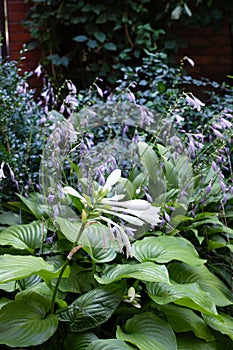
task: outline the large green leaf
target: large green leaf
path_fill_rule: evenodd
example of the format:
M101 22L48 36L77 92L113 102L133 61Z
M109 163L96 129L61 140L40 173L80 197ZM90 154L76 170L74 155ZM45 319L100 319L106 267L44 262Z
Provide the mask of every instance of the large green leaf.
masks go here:
M15 300L25 299L29 301L30 300L37 303L43 304L43 305L46 310L46 312L48 312L51 306L52 295L53 293L51 289L44 283L46 282L41 282L26 289L17 293L16 297L15 295ZM67 304L64 300L60 299L57 296L56 301L61 309L67 306Z
M20 224L20 215L9 211L7 212L0 211L0 224L9 226L11 225L15 225Z
M84 350L135 350L135 347L132 347L123 341L122 340L114 339L106 339L104 340L99 340L95 341L91 344Z
M101 263L111 261L114 259L117 253L117 243L114 239L108 227L99 223L98 223L87 226L77 243L82 245L84 250L88 253L95 262ZM82 224L79 222L72 222L68 220L63 218L57 217L56 221L61 231L66 238L71 242L75 242L78 234L80 230Z
M226 287L222 281L220 280L208 270L206 266L192 266L182 263L171 263L168 267L170 274L171 279L172 279L179 283L198 283L203 291L208 292L210 297L217 306L224 306L232 304L233 299L232 298L230 290Z
M22 299L9 303L3 307L0 311L0 344L5 344L12 347L25 347L32 346L44 343L47 340L54 334L57 328L58 322L58 318L54 315L50 315L46 318L46 312L42 304L38 304L34 302Z
M14 281L9 281L11 282L0 283L0 290L3 290L8 292L12 292L16 290L17 288L16 282Z
M164 265L158 265L152 262L144 262L137 264L116 264L106 268L103 272L101 277L96 275L95 277L99 283L104 284L108 284L121 279L126 278L134 278L140 280L153 282L156 281L169 283L169 278L166 266Z
M192 309L197 310L210 315L217 315L217 311L214 303L207 292L203 291L197 283L183 284L172 283L172 284L163 283L157 282L159 283L148 283L147 287L149 295L158 305L164 305L173 302L180 305L188 307Z
M0 245L10 245L17 249L25 249L32 253L36 249L41 247L43 242L46 237L47 231L46 227L43 222L33 222L29 224L23 225L17 225L9 227L4 230L0 233Z
M3 283L22 279L34 275L39 275L47 284L52 279L58 277L60 270L61 269L55 270L53 265L48 263L40 257L30 256L18 256L5 254L5 255L0 256L0 267L1 265L0 273L0 287L2 282ZM68 277L69 273L69 269L68 267L62 277Z
M203 339L208 342L214 340L214 338L207 326L206 322L193 311L193 310L172 304L162 305L159 308L165 315L168 322L176 333L180 333L192 331L197 337Z
M177 340L178 350L221 350L219 349L218 349L215 342L211 342L207 343L206 342L195 337L189 334L185 335L182 334L177 336Z
M43 217L47 217L48 215L47 213L48 209L43 204L43 195L42 197L39 193L35 193L35 194L31 196L33 198L28 199L23 196L18 194L18 196L21 200L28 210L27 210L31 215L32 213L37 220L42 220Z
M117 332L117 338L124 341L128 342L136 346L141 350L175 350L177 349L175 336L170 325L163 321L158 317L150 312L139 314L134 316L126 322L125 329L124 333L118 325Z
M87 350L89 344L91 344L97 340L98 339L96 335L93 333L89 332L86 332L82 333L69 333L66 339L65 338L64 346L66 350Z
M222 319L220 320L214 317L206 316L208 315L203 315L203 317L206 322L211 328L229 336L232 341L233 339L233 318L228 315L224 314L220 313Z
M141 262L146 260L150 260L155 261L159 263L164 263L168 262L172 260L177 260L185 262L191 265L200 265L206 262L206 261L199 258L198 254L193 246L189 241L185 239L180 237L166 236L161 236L157 237L147 237L142 240L138 241L133 244L133 253L136 259Z
M0 309L7 304L13 301L10 299L8 299L4 297L2 298L0 298Z
M98 288L94 289L91 291L84 294L75 300L68 308L64 310L59 313L59 320L70 323L71 331L76 332L82 332L96 327L108 320L111 316L119 304L122 299L125 290L124 286L120 285L111 285Z

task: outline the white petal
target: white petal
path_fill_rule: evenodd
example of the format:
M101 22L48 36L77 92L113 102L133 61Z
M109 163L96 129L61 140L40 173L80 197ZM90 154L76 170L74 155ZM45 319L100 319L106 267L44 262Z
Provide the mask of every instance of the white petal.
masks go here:
M137 199L133 200L118 202L113 201L109 201L109 199L105 198L100 202L103 204L120 207L129 209L134 210L147 210L151 205L148 201L144 200Z
M146 210L140 211L134 211L129 209L125 209L125 212L129 214L134 215L148 223L152 225L153 226L157 224L160 220L159 215L160 209L159 207L149 206L151 207Z
M111 214L114 216L118 217L125 221L126 221L131 224L138 226L141 226L145 223L142 220L134 216L129 215L120 213L114 211L108 210L103 210L104 213Z
M119 194L121 195L115 195L112 197L106 198L107 201L118 201L124 198L126 196L123 194ZM106 199L104 199L100 202L102 202Z
M83 202L86 203L86 199L77 191L71 187L69 186L67 186L63 188L64 192L78 198Z
M115 169L108 177L104 186L103 187L104 190L109 189L118 182L121 176L121 170L119 169Z

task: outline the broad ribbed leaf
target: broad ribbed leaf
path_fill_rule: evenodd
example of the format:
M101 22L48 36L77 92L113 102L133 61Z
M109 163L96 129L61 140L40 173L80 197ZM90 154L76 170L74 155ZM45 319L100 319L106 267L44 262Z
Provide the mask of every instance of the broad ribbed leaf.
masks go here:
M68 350L87 350L89 344L91 344L97 340L98 339L96 335L94 333L88 332L90 333L85 332L83 333L69 333L69 334L65 340L64 345L65 349Z
M192 266L182 263L171 263L168 268L170 273L171 280L172 279L179 283L198 283L203 291L208 292L211 299L217 306L224 306L232 304L233 300L229 289L225 286L221 280L220 280L208 270L206 266Z
M168 322L176 333L188 332L191 331L199 338L203 339L208 342L214 340L214 338L207 326L206 322L200 317L192 310L172 304L160 306L160 310L164 313Z
M58 323L58 319L55 315L45 316L45 310L43 305L22 299L9 303L3 307L0 311L0 344L5 344L11 347L25 347L32 346L44 343L47 340L54 334L57 328Z
M103 272L101 277L96 275L95 277L99 283L104 284L108 284L121 279L126 278L134 278L140 280L153 282L156 281L169 283L169 278L167 270L165 265L157 265L152 262L145 262L137 264L121 264L123 265L118 264L109 267Z
M32 286L22 291L18 292L15 298L15 300L19 300L23 299L34 302L42 304L48 313L49 310L51 305L52 295L52 290L43 282ZM64 300L57 298L56 297L56 301L61 309L67 306L67 304Z
M214 318L216 317L212 317L205 315L203 315L203 317L206 322L211 328L229 336L232 341L233 339L233 318L228 315L224 314L221 313L220 315L222 319L221 320Z
M133 245L133 253L136 259L141 262L146 260L150 260L155 261L159 263L166 263L172 260L177 260L185 262L191 265L200 265L206 262L206 261L199 258L198 254L193 246L189 241L185 239L180 237L166 236L160 236L158 237L147 237L140 241L135 242Z
M9 299L8 299L4 297L0 299L0 309L7 304L13 301Z
M43 203L41 197L42 196L38 193L37 192L34 196L33 194L31 199L28 199L23 196L18 194L18 196L27 208L29 213L34 215L37 220L41 220L43 216L44 217L47 217L48 215L47 210L45 210L45 207L41 204Z
M25 249L32 253L36 249L41 247L47 233L47 230L43 222L33 222L25 225L17 225L9 227L4 230L0 233L0 245L10 245L17 249Z
M171 326L152 313L147 312L142 314L136 315L127 321L125 327L125 331L124 333L118 325L117 332L117 338L121 340L126 341L136 346L141 350L177 350L176 339L171 327Z
M177 349L180 350L219 350L221 349L217 347L215 342L206 342L188 334L189 335L178 335L177 338Z
M114 339L106 339L104 340L99 340L95 341L91 344L84 350L135 350L135 347L132 347L123 341L122 340Z
M89 292L84 294L75 300L67 309L60 312L59 315L59 319L62 321L69 322L71 331L76 332L82 332L96 327L108 320L111 316L119 304L123 296L124 292L124 287L117 285L111 285L95 289Z
M197 310L210 315L217 315L216 307L211 298L209 294L201 289L198 284L194 283L186 284L178 284L174 283L170 284L163 283L157 282L159 283L148 283L147 287L149 295L156 303L160 305L164 305L169 303L174 302L179 305L185 306L195 310Z
M3 290L8 292L12 292L16 290L17 288L16 282L15 281L11 281L11 282L0 283L0 290Z
M7 255L8 254L0 256L0 284L11 281L18 280L28 277L32 275L38 275L47 283L52 279L58 277L60 269L55 271L53 264L49 264L40 257L30 256L25 256ZM62 276L67 278L69 274L69 267Z
M118 247L116 242L113 237L109 229L104 225L97 223L98 224L93 224L87 227L82 234L78 243L82 245L84 250L89 254L94 261L100 263L112 261L115 257L117 253L116 251ZM58 217L56 221L58 224L61 231L68 240L75 243L76 238L81 227L81 223L77 222L71 222L66 219Z
M0 224L9 226L11 225L15 225L20 224L20 215L9 211L10 212L4 212L0 211Z

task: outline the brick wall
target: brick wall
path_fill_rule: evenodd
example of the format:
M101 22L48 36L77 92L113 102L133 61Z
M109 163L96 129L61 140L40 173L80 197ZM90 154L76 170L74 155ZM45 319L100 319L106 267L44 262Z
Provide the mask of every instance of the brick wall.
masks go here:
M196 77L205 76L217 81L225 80L227 75L233 74L233 41L229 23L227 21L223 21L222 26L219 31L215 32L210 28L201 28L195 29L182 26L180 23L175 24L172 29L178 37L183 38L187 41L188 46L175 53L175 59L177 63L182 57L186 55L193 59L196 63L195 67L191 69L186 65L189 73ZM9 38L10 44L9 51L11 59L18 59L19 55L19 51L22 47L24 43L28 43L30 39L30 34L23 26L22 22L24 19L30 5L22 0L7 0L8 8ZM24 70L30 70L34 69L38 64L40 57L40 53L37 49L26 53L27 58L24 63Z
M25 29L23 25L23 21L30 6L29 3L25 3L24 0L7 0L8 27L9 35L9 58L12 60L18 60L20 51L23 47L23 45L29 43L30 39L30 35L29 31ZM38 66L40 59L40 51L35 49L35 50L25 52L23 56L27 58L21 62L21 66L23 71L29 71L33 70ZM35 79L31 79L31 85L35 86L40 85L39 81Z
M178 24L174 27L175 33L180 37L185 39L188 47L180 49L175 55L176 62L178 62L182 57L187 56L193 59L195 63L194 69L185 65L189 73L198 78L202 77L207 77L213 80L221 81L226 80L227 75L233 75L233 41L230 23L226 20L222 22L222 26L217 31L210 27L204 28L197 28L199 29L185 27Z

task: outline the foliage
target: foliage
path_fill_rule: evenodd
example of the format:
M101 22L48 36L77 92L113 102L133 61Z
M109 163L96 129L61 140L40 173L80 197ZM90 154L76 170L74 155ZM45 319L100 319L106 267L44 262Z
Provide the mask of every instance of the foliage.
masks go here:
M145 89L140 93L136 90L134 94L123 80L117 96L110 96L107 104L99 102L85 107L77 112L77 105L69 107L70 117L66 120L59 112L51 111L58 123L49 138L43 154L41 173L42 194L32 193L29 199L19 195L20 202L7 203L10 211L1 213L0 252L0 286L2 294L0 316L0 342L5 348L13 347L102 350L109 349L175 349L231 349L233 339L232 329L231 258L233 232L231 228L232 218L232 170L229 160L228 140L233 135L229 105L222 105L206 124L206 128L201 128L194 133L189 123L184 124L180 116L199 114L204 109L200 100L185 91L175 95L181 80L173 87L166 78L173 72L166 70L166 65L157 61L156 69L160 69L163 81L148 72L158 57L153 55L144 60ZM113 139L121 157L121 152L129 159L126 167L123 158L104 164ZM141 98L143 105L158 106L157 114L149 113L146 107L134 103ZM167 132L172 124L176 127L175 134ZM68 81L71 97L75 97L74 89ZM174 144L174 136L178 135L182 143ZM153 94L146 93L153 82ZM103 95L96 82L94 86L99 94ZM133 81L138 70L131 72ZM156 120L159 111L164 117ZM100 116L108 128L100 123ZM225 268L218 268L223 260ZM212 143L207 142L212 132ZM203 132L203 137L194 136ZM188 132L182 132L184 126ZM213 113L211 109L205 113Z
M55 1L34 0L26 19L25 24L31 33L32 40L29 47L39 46L42 51L42 64L46 69L48 73L56 82L58 86L66 79L71 79L80 88L87 88L94 80L98 76L105 80L105 86L113 86L120 76L120 69L126 65L135 66L140 64L145 49L154 52L159 49L172 55L183 43L171 30L167 31L177 20L184 21L188 25L196 26L212 24L219 27L226 16L231 20L232 8L229 2L216 0L210 1L169 1L165 0L158 2L147 0L134 1L130 0L116 2L112 0L104 1L99 4L92 0L88 1L63 0Z
M1 182L1 191L4 197L10 199L15 191L19 192L22 191L22 187L27 185L31 182L35 181L40 161L39 154L41 153L43 141L41 129L39 123L43 113L35 101L33 90L29 89L27 80L31 74L27 73L20 75L20 65L21 57L18 62L0 60L0 157L1 161L6 163L5 170L8 176ZM4 188L8 188L6 192ZM22 50L21 55L24 55ZM12 180L14 184L12 187Z

